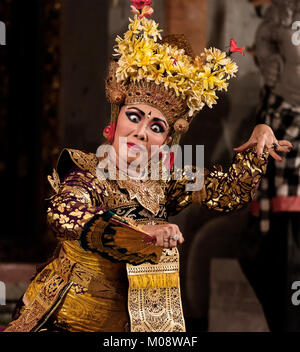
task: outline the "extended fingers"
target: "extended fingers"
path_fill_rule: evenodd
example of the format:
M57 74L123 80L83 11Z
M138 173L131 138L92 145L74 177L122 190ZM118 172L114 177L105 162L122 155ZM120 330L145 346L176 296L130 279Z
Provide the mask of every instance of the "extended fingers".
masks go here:
M290 142L286 140L282 140L278 141L277 140L272 129L268 126L264 124L258 124L254 129L250 138L247 142L236 148L232 148L237 152L241 152L251 147L256 146L256 152L258 156L262 156L264 148L267 147L271 156L276 160L280 161L284 160L275 152L279 152L288 153L290 150L287 148L293 148L293 146Z
M281 140L279 141L278 142L279 146L287 146L291 148L293 148L293 144L290 142L286 140Z
M293 148L293 144L286 140L282 140L278 141L276 140L271 147L268 148L269 150L270 155L276 160L281 162L283 159L276 153L279 151L285 153L289 153L290 151L291 150L285 147Z
M276 160L278 161L282 161L283 160L271 147L269 150L270 155Z
M264 136L258 140L256 147L256 151L257 155L261 156L263 152L264 147L266 144L266 137Z
M285 153L289 153L290 151L291 150L287 148L280 145L279 144L276 148L276 151L280 151Z
M256 150L258 155L261 156L264 148L266 145L268 149L270 154L274 159L278 161L282 161L283 160L276 152L280 151L286 153L290 152L289 148L285 148L285 146L293 147L291 143L290 142L285 140L279 141L275 140L271 137L265 137L267 136L260 138L257 143Z

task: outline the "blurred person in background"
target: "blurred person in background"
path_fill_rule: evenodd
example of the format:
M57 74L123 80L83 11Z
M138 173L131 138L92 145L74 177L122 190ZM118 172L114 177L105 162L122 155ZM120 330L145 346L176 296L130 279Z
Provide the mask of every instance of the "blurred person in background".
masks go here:
M252 218L252 253L248 250L248 255L241 257L240 264L256 293L263 307L268 324L271 331L300 331L300 309L292 303L291 298L294 292L292 288L293 282L300 280L300 39L299 28L295 28L295 22L300 20L300 0L252 0L251 3L255 6L257 14L263 19L257 31L253 53L263 79L260 102L257 112L257 124L267 124L272 128L277 138L289 140L295 146L282 163L272 159L269 164L266 175L262 179L256 199L252 204L252 213L256 218Z

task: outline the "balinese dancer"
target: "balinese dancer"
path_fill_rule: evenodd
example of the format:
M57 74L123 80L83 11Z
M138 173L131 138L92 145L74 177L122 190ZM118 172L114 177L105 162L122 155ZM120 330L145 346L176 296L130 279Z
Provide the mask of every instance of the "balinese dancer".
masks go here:
M95 154L69 149L63 151L58 161L56 169L49 179L55 192L50 201L48 212L49 223L57 235L59 246L52 259L35 276L24 295L18 312L6 331L83 331L182 332L186 330L180 294L179 255L177 247L185 240L177 225L168 222L168 217L176 214L193 202L214 210L228 212L242 207L252 199L262 176L266 171L268 155L278 157L273 148L286 152L290 143L276 140L270 127L264 125L256 126L250 139L235 156L229 171L224 173L220 167L204 173L203 187L193 191L188 189L189 173L197 173L194 167L185 167L181 177L175 177L174 154L152 153L152 146L178 145L181 135L187 131L192 120L205 105L212 107L216 102L218 90L226 90L229 78L235 76L237 66L226 52L213 48L196 57L183 35L162 37L157 23L149 18L153 11L150 0L139 1L132 0L132 10L135 14L124 37L117 37L116 56L111 62L106 83L106 96L112 107L110 125L103 131L108 141L102 146L109 151L106 155L99 153ZM146 168L138 167L141 176L137 177L125 168L140 159L142 155L147 155ZM148 164L154 156L158 157L158 177L154 178ZM231 51L243 51L232 42ZM169 177L163 177L167 168Z

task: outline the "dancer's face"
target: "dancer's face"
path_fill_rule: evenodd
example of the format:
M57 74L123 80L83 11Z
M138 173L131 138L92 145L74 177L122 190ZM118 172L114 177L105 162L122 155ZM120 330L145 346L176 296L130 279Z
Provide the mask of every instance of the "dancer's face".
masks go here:
M158 109L146 104L130 104L122 107L118 117L114 139L112 144L115 150L117 158L126 159L128 163L130 163L141 155L142 151L147 151L148 161L151 156L151 147L155 145L159 147L170 142L172 138L168 136L170 129L170 127L165 117ZM127 138L126 144L120 144L120 140L121 136Z

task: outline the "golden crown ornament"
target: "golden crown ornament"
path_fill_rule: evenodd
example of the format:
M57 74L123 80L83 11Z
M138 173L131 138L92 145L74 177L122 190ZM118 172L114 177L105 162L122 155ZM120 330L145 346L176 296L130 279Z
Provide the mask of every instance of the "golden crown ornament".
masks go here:
M195 56L191 47L184 35L169 35L163 38L156 22L149 17L153 14L150 0L132 0L132 11L135 15L130 21L128 28L123 37L117 36L116 41L114 58L110 62L109 71L106 81L106 96L112 107L111 116L111 122L116 122L120 108L123 104L144 103L159 109L164 115L173 130L173 144L179 143L181 135L187 131L192 120L206 105L211 108L217 103L217 91L227 91L228 80L236 75L238 69L237 65L230 57L231 53L238 50L225 52L215 48L205 49L199 56ZM231 48L242 50L238 48L232 38Z

